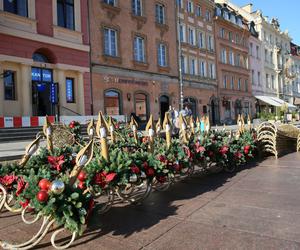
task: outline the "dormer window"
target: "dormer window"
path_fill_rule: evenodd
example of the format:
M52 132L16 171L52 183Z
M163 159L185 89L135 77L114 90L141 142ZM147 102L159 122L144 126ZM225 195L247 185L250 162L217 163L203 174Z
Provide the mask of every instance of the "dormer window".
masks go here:
M232 12L230 16L230 21L235 24L236 24L236 17Z
M237 17L236 20L237 25L240 25L238 26L243 27L242 18L241 17Z
M225 20L229 20L229 14L226 8L225 10L224 8L223 13L223 17Z
M216 16L222 16L222 11L220 7L217 7L216 10Z

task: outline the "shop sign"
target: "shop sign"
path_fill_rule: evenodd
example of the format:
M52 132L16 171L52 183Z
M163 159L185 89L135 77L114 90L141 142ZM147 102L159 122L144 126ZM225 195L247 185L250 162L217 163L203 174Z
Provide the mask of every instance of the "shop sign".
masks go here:
M52 104L57 104L58 102L58 84L56 83L51 83L50 92L50 99Z
M131 84L143 86L148 86L149 82L144 80L139 80L132 78L122 78L114 76L104 76L104 78L103 78L105 83L109 83L124 84Z

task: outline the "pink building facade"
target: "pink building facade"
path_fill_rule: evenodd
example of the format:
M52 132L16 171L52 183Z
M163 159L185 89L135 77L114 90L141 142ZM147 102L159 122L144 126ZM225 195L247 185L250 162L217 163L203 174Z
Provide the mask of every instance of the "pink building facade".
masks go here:
M33 0L14 1L0 0L0 116L22 116L65 115L85 115L91 113L89 58L88 13L88 0L83 0L66 1L62 0L45 0L41 1Z

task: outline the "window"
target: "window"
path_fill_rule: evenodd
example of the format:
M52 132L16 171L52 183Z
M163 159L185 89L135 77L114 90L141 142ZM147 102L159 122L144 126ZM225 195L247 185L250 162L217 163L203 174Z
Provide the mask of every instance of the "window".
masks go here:
M256 58L259 59L260 59L260 51L259 46L256 46Z
M58 26L70 29L75 30L74 8L74 0L57 0L57 19Z
M229 51L229 63L230 65L234 65L234 55L233 51Z
M156 22L160 24L165 24L165 9L164 5L160 4L156 4Z
M240 56L240 54L237 54L236 59L236 66L238 66L239 68L240 64L240 59L241 61Z
M231 79L231 84L230 82L231 88L232 89L234 89L234 76L232 76Z
M197 75L197 60L195 58L191 58L190 61L190 74L193 75Z
M180 24L179 29L179 34L181 43L182 42L186 42L186 28L184 24Z
M117 51L117 31L113 29L108 28L104 28L104 54L110 56L117 56L118 52Z
M224 28L220 28L220 37L223 38L225 37L225 29Z
M246 78L244 84L245 82L245 91L248 92L248 80Z
M227 86L227 77L225 74L223 77L223 86L226 90Z
M224 10L223 13L223 17L225 20L229 20L229 14L227 10Z
M238 24L241 28L243 26L242 19L241 17L237 17L236 20L237 26Z
M186 74L187 72L187 58L185 56L181 56L181 68L182 74Z
M235 24L236 24L236 17L232 12L230 15L230 21Z
M104 101L105 113L108 115L120 115L121 113L121 107L120 94L118 91L112 90L106 90L104 96Z
M265 51L265 62L268 62L268 52L266 48Z
M255 85L256 84L255 79L255 72L252 68L252 84Z
M198 44L199 48L205 48L205 39L204 41L205 36L204 33L199 31L198 34Z
M271 77L271 85L272 89L275 89L275 79L273 74Z
M7 100L16 100L16 95L15 80L15 72L9 70L5 70L3 74L4 84L4 99Z
M202 17L202 10L200 5L197 5L196 8L196 16L200 17L201 15Z
M240 39L239 34L236 34L236 44L240 44Z
M167 65L167 48L165 44L160 43L158 46L158 65L162 67L166 67Z
M253 43L250 42L250 44L249 51L251 56L253 56Z
M196 44L196 43L195 39L196 41L195 36L195 29L189 27L188 31L189 35L189 44L195 46Z
M112 6L116 6L116 0L103 0L103 2L107 4Z
M193 5L193 1L189 0L187 2L187 12L192 13L194 12Z
M214 79L215 79L215 64L213 63L209 63L209 78Z
M213 37L210 35L209 34L207 38L208 40L208 50L210 51L214 51L214 44Z
M211 21L211 12L208 10L206 10L205 17L206 21Z
M206 77L206 62L204 61L200 61L200 76L202 77Z
M5 11L18 15L26 17L28 17L28 5L27 0L4 0L4 11Z
M273 52L270 52L270 61L273 65Z
M261 73L259 71L257 77L258 84L260 87L261 83Z
M183 0L177 0L176 2L178 7L181 8L183 8Z
M267 88L270 88L269 75L270 74L266 74L266 82Z
M135 16L142 16L142 0L132 0L132 11Z
M224 47L221 51L221 62L223 63L227 63L227 58L225 57L227 57L226 53L226 49Z
M74 78L66 78L66 99L67 103L75 103L74 86Z
M134 39L134 60L138 62L145 62L145 43L144 38L137 36Z
M238 90L241 90L241 83L242 79L240 77L238 80Z
M233 41L232 36L232 32L229 31L228 34L228 39L231 43Z

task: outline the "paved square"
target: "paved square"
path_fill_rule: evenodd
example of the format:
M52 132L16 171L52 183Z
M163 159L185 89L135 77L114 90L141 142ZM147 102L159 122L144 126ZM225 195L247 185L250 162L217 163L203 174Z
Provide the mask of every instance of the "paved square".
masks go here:
M97 211L95 211L85 234L80 238L76 240L72 249L183 249L286 249L300 249L300 152L284 156L278 160L270 158L256 165L250 166L232 175L223 173L201 177L197 176L177 183L165 192L153 192L147 200L141 205L130 205L114 206L106 215L97 215ZM17 242L28 239L39 227L26 226L20 222L20 217L5 212L1 217L0 238ZM49 242L50 233L47 238L37 246L37 249L51 249ZM68 236L62 234L61 238Z

